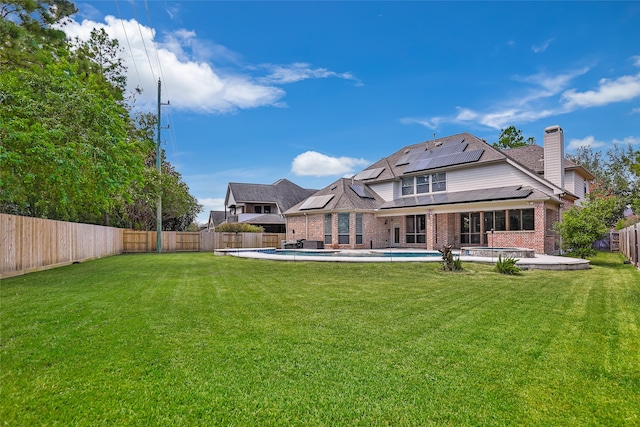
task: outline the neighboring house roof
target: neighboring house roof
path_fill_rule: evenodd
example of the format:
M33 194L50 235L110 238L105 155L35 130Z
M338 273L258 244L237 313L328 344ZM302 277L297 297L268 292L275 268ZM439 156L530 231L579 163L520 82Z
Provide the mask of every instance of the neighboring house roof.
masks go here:
M384 201L381 197L361 182L346 178L341 178L323 189L313 194L313 196L297 204L285 213L296 213L326 211L339 210L351 211L356 210L361 211L377 209Z
M264 214L252 216L243 220L237 221L240 223L245 223L258 225L267 224L285 224L286 222L282 216L277 214Z
M282 213L300 201L315 193L318 190L312 189L305 189L285 179L281 179L272 184L229 183L227 193L225 200L225 205L229 206L230 195L235 203L276 203Z
M226 218L225 211L210 211L208 226L209 228L217 226L224 222Z

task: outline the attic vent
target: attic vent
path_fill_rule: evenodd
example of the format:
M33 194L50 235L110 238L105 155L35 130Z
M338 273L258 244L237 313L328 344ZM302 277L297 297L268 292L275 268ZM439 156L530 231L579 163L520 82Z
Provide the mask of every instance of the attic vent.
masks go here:
M408 154L411 150L410 149L406 149L405 151L404 149L404 154Z
M331 186L330 191L331 191L335 190L337 187L337 185L332 187Z
M440 141L436 141L435 144L436 147L439 147L445 142L441 140Z

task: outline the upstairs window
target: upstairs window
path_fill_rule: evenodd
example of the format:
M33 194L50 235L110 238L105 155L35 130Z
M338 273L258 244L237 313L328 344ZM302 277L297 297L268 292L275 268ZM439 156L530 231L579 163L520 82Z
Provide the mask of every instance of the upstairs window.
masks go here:
M402 195L410 195L414 194L414 180L413 176L408 178L402 178Z
M419 193L428 193L430 188L429 181L429 175L424 175L422 176L418 176L414 179L416 179L416 192Z
M422 194L432 192L437 192L446 191L446 173L442 172L429 175L423 175L412 177L405 177L401 179L402 196L417 194Z
M446 173L442 172L440 173L436 173L431 175L432 187L432 191L435 192L446 191Z

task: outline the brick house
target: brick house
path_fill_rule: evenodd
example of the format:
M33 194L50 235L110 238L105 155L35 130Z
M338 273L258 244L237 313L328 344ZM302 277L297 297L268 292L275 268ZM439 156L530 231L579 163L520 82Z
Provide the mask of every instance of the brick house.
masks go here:
M544 129L544 147L534 145L500 151L468 132L407 146L376 162L349 179L340 179L283 212L287 223L287 239L323 240L325 247L344 248L378 248L395 247L437 249L448 243L456 248L477 246L532 248L537 253L557 254L560 245L552 226L570 206L581 201L589 191L589 182L595 178L584 168L564 158L564 133L558 125Z

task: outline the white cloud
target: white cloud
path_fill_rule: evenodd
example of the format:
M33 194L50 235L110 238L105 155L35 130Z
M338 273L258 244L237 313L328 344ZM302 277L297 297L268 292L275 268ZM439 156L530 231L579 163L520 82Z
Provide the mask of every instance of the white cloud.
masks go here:
M362 167L371 163L364 159L359 159L347 157L333 157L313 151L307 151L295 157L292 163L291 170L295 175L304 176L314 176L318 177L327 176L341 176L352 175L357 167Z
M613 144L627 145L640 146L640 137L630 136L622 139L623 140L615 139L613 140Z
M165 34L160 41L154 29L140 24L135 19L123 20L107 15L104 23L90 20L72 21L60 28L72 39L88 40L92 29L104 29L110 38L118 40L121 48L125 49L124 58L127 68L127 91L134 94L137 87L144 91L136 97L136 105L142 109L150 109L157 104L157 80L162 79L162 100L170 102L173 108L208 113L225 113L264 106L284 106L282 99L286 92L276 85L307 79L335 77L357 81L350 73L338 73L322 68L312 68L309 64L299 63L291 65L270 65L267 70L268 77L254 76L256 70L264 71L264 67L247 66L237 70L242 57L223 46L199 39L194 31L181 29ZM236 65L237 71L231 71L227 68L223 71L214 68L208 61L213 59L218 62Z
M343 73L339 73L323 68L312 68L310 64L304 63L294 63L286 65L264 64L260 67L267 69L269 74L261 79L261 81L278 84L292 83L312 78L327 78L332 77L355 81L358 86L362 84L352 74L347 72Z
M518 76L513 79L528 85L514 96L481 110L476 110L466 107L456 107L457 113L452 115L421 118L402 118L401 122L407 124L417 123L434 130L442 123L475 123L491 128L500 129L510 125L521 123L527 123L552 116L567 113L581 109L634 99L640 96L640 74L623 76L612 80L604 79L600 80L598 90L579 92L575 89L567 89L576 78L589 72L591 68L586 67L558 74L539 73L525 77ZM632 58L640 67L640 56ZM637 107L631 113L636 113L640 111Z
M573 151L581 147L586 147L597 148L602 147L607 145L607 143L602 141L597 141L594 136L588 136L582 139L571 139L566 147L568 151Z
M640 107L636 107L631 110L631 114L640 114Z
M549 46L554 40L553 38L547 40L541 45L533 45L531 48L534 53L538 53L545 52Z
M640 96L640 73L635 75L623 76L613 80L607 79L600 79L599 86L596 90L591 90L583 92L579 92L575 89L566 90L562 95L562 100L566 108L570 110L578 108L586 108L605 105L612 103L626 101L633 99Z

